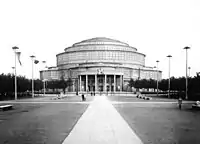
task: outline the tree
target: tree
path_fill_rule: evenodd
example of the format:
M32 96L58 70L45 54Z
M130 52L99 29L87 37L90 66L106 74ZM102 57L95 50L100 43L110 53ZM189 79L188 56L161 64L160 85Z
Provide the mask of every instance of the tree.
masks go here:
M131 78L128 83L129 87L134 87L135 85L135 81Z
M70 88L73 84L73 80L70 78L68 78L66 82L68 84L66 86ZM70 91L70 90L69 89L69 91Z
M67 86L67 82L63 79L60 80L58 85L60 85L58 87L62 89L64 94L65 94L65 90Z
M65 90L67 86L67 82L65 80L64 75L64 71L61 71L61 75L60 79L58 83L58 87L63 90L64 95L65 94Z
M15 76L11 74L1 74L0 77L0 93L1 99L7 99L8 96L8 98L12 98L14 97L15 87ZM22 94L19 94L19 96L20 96L24 95L27 90L31 90L31 80L26 78L27 77L21 76L17 76L17 92ZM41 80L36 80L36 87L34 87L38 90L42 89L41 88Z
M156 81L152 79L150 79L149 82L149 88L153 88L154 90L154 92L157 86Z
M60 88L59 85L59 80L51 80L53 81L48 81L47 87L48 89L52 89L53 91L54 93L55 91L55 89L59 89Z
M43 82L41 80L38 79L34 80L34 82L35 90L38 91L42 89L43 89Z
M156 81L151 79L149 80L144 79L138 80L136 80L130 79L129 84L130 87L133 87L137 89L144 88L149 89L150 88L154 88L155 90L156 86Z
M18 82L17 86L18 92L24 92L28 90L31 90L31 80L25 78L25 77L20 76L18 77L17 78L17 82Z
M168 80L167 79L163 79L159 82L159 86L158 84L160 90L165 91L169 90L168 89Z

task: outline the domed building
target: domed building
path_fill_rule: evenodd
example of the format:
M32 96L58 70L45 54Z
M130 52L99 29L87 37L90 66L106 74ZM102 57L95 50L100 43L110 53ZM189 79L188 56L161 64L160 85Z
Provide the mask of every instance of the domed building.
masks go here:
M74 44L70 47L65 48L64 52L56 55L57 59L57 67L51 67L46 70L40 71L41 80L51 80L60 79L62 76L65 79L71 78L73 81L72 91L78 91L85 92L83 91L107 92L126 91L127 86L128 82L131 78L136 79L151 79L160 80L163 72L155 70L153 67L145 67L145 55L139 52L138 52L136 48L132 47L125 43L120 41L102 37L98 37L82 41Z

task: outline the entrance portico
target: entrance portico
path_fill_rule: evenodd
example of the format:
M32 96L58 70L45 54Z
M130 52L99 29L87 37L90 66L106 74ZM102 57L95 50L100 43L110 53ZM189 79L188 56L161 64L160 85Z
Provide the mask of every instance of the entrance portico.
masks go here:
M104 74L80 74L79 77L79 91L84 92L89 92L93 91L98 92L109 92L122 91L123 79L123 75L119 73L114 75L112 74L106 73Z

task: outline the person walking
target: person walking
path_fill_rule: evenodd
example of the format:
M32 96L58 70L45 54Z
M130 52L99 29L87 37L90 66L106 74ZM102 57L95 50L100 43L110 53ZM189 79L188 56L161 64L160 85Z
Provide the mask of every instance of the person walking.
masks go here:
M85 101L86 99L85 95L83 94L80 96L82 97L82 101Z
M182 106L182 98L180 96L178 100L179 109L181 110Z

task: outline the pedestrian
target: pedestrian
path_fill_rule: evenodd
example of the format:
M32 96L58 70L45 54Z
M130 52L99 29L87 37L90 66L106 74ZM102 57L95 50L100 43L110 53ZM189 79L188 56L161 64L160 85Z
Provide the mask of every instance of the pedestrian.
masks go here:
M178 100L179 109L181 110L182 106L182 98L180 96Z
M86 100L84 94L82 94L82 101L85 101Z

